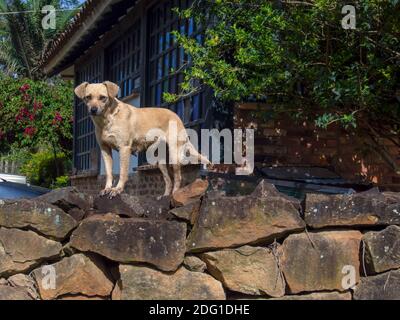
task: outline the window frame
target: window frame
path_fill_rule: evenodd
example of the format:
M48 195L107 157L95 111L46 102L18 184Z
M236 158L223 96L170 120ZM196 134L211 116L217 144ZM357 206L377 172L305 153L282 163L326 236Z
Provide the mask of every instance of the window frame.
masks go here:
M95 130L93 122L88 113L83 101L76 97L75 98L74 108L73 149L73 164L74 168L78 173L82 173L94 171L98 172L100 168L99 163L100 161L99 156L96 164L93 163L92 154L93 150L99 150L95 135ZM102 53L93 57L76 70L75 83L80 84L86 81L90 83L103 81L104 56Z
M174 42L171 32L178 29L186 34L190 34L194 37L201 37L202 33L196 28L194 20L182 20L173 13L171 9L175 7L187 8L193 0L175 0L171 1L165 0L159 1L150 5L146 13L147 21L146 56L146 91L145 99L146 105L167 108L177 113L183 121L185 126L191 128L200 127L205 121L207 113L207 103L209 99L209 92L205 89L200 90L199 92L193 93L173 104L162 101L163 92L178 93L180 84L183 80L183 72L182 64L190 64L189 56ZM193 117L194 110L194 104L196 99L198 99L197 117ZM166 71L166 62L168 62L168 70L171 66L175 66L175 72ZM167 39L169 39L169 46L165 45ZM169 8L169 14L165 14L167 8ZM175 64L172 64L173 59L176 59ZM167 87L167 90L163 90L163 87ZM165 10L160 14L161 9ZM161 61L161 68L158 67ZM160 44L162 49L160 52Z

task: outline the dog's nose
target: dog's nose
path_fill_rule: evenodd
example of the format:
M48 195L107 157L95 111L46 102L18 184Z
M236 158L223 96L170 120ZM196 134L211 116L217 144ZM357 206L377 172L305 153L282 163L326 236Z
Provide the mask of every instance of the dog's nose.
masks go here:
M96 115L97 113L98 108L96 107L91 107L90 112L92 115Z

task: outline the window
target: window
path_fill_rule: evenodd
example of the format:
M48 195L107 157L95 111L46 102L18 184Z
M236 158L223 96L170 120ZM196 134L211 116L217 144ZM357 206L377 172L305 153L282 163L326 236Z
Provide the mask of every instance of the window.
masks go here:
M76 99L75 108L75 124L74 167L79 171L91 170L91 150L95 149L97 146L94 130L94 125L87 112L87 108L81 100ZM79 84L86 81L90 83L95 82L102 82L102 56L98 56L82 67L77 73L76 83Z
M183 49L178 47L171 32L176 29L183 34L195 36L200 40L201 35L199 34L193 19L185 20L180 20L172 10L174 8L186 9L191 4L192 0L175 0L173 1L161 1L156 5L150 9L148 19L149 23L148 66L148 78L147 105L168 107L179 115L185 124L189 126L204 117L205 113L205 93L201 92L181 100L175 104L167 104L163 99L163 92L178 93L180 84L183 79L182 73L178 72L184 68L190 62L188 56Z
M125 36L118 40L107 50L108 64L108 71L109 79L119 85L121 90L120 89L119 97L121 98L129 96L140 89L141 83L140 71L141 59L141 52L140 48L141 42L141 24L139 19L132 27L131 29L127 31Z

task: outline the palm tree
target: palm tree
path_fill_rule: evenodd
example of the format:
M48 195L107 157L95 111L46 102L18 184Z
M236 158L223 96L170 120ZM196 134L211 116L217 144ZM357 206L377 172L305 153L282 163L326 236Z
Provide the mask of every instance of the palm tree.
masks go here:
M63 30L65 26L74 14L76 9L82 1L80 0L0 0L0 67L5 74L13 76L26 77L33 79L41 79L43 76L38 67L38 63L46 46L49 42L59 31ZM46 5L51 5L58 9L72 9L67 11L57 11L56 30L49 29L44 30L42 26L43 15L40 9Z

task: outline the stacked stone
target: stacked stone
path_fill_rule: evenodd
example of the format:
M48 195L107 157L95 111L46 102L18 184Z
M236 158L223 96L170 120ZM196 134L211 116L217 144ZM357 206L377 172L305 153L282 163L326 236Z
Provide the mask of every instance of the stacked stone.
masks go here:
M252 193L246 196L228 197L208 190L208 182L197 180L169 198L164 198L122 195L112 200L105 198L93 198L72 188L60 189L33 200L8 201L0 203L0 299L86 299L280 299L288 300L355 299L400 299L400 194L380 192L376 190L350 195L334 195L308 194L304 203L278 192L274 186L262 181Z

